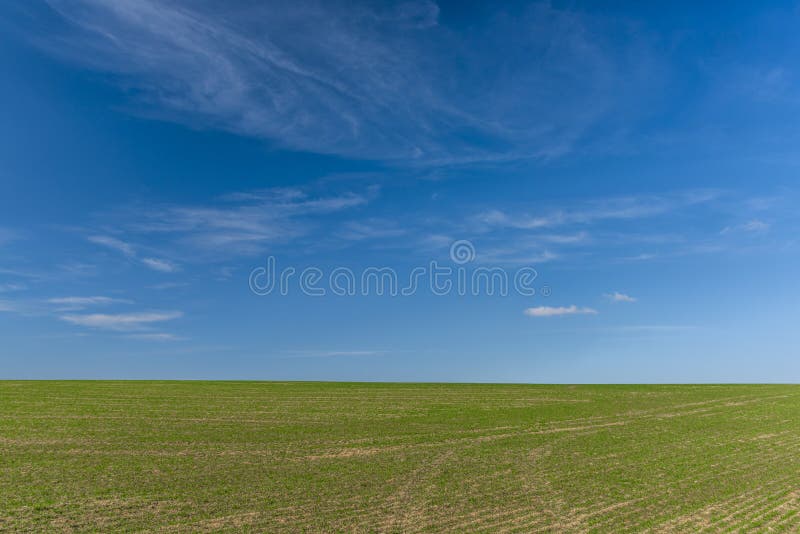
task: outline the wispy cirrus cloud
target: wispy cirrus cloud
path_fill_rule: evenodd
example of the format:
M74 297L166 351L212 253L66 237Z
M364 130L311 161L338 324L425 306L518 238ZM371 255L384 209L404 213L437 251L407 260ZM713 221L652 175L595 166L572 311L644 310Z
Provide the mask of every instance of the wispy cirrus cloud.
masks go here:
M57 297L48 299L47 303L58 306L58 311L74 311L83 309L94 306L107 306L113 304L129 304L133 302L126 299L121 299L104 296L70 296L66 297Z
M99 329L122 331L138 330L143 329L151 325L180 318L184 314L179 311L169 311L165 312L146 312L115 314L69 314L60 316L60 319L69 323L81 326Z
M92 243L106 247L116 251L127 257L131 258L136 255L133 245L117 238L104 235L93 235L86 238Z
M41 44L53 53L105 72L114 72L141 95L139 113L200 127L220 129L269 140L290 149L403 162L445 162L491 161L530 157L550 157L570 152L588 129L606 121L614 129L613 110L633 114L633 88L657 87L649 43L631 25L544 3L497 11L467 33L441 24L438 5L429 0L412 0L399 4L357 2L271 1L239 7L226 3L215 7L195 2L49 0L48 4L70 24L65 32Z
M26 290L28 287L27 285L18 283L5 283L0 285L0 293L20 291Z
M646 195L602 198L575 202L573 206L560 208L541 208L540 214L520 213L510 214L508 210L490 209L478 214L474 219L481 226L487 229L502 228L521 230L534 230L573 225L586 225L603 222L642 219L659 216L680 210L707 204L720 196L718 192L709 191L686 191L668 195Z
M727 226L720 231L720 234L724 235L736 232L753 233L763 233L770 229L770 224L758 219L753 219L741 224L733 226Z
M177 264L168 260L160 258L148 257L140 258L136 248L133 244L114 237L103 235L92 235L87 238L90 242L115 250L131 260L135 260L151 270L167 273L175 272L180 270L180 266Z
M696 213L712 214L722 191L707 190L682 190L669 193L533 201L527 206L514 202L502 208L489 208L444 222L450 235L469 236L478 247L477 260L484 263L513 264L535 264L547 262L576 260L583 261L598 254L608 257L609 251L617 251L620 257L629 257L642 253L630 249L641 244L671 246L684 245L686 240L683 235L665 235L658 223L666 217ZM649 226L657 229L655 233L646 233L642 230Z
M3 246L14 241L19 238L19 234L15 231L8 228L0 227L0 246Z
M535 265L550 262L559 258L558 254L549 250L512 244L510 245L490 248L486 250L480 250L476 256L476 261L485 264L514 265Z
M119 302L130 302L130 301L103 296L95 296L83 297L72 296L68 297L60 297L47 299L49 303L63 305L87 306L92 305L104 305Z
M408 230L400 227L392 222L372 218L361 221L350 221L344 224L342 229L337 232L337 236L348 241L360 241L377 239L381 239L385 240L390 239L399 238L408 234Z
M280 188L238 192L225 195L216 202L203 205L166 205L124 210L119 225L129 233L167 241L173 249L177 247L192 251L194 255L227 253L241 255L249 255L262 252L268 244L283 243L309 234L315 227L317 218L365 206L378 195L378 188L369 185L359 192L350 191L314 195L301 188ZM163 259L143 258L142 262L150 268L166 272L178 270L178 265Z
M579 307L575 305L557 307L545 306L533 307L525 309L523 313L528 316L535 317L547 317L571 315L593 315L599 313L595 309L587 307Z

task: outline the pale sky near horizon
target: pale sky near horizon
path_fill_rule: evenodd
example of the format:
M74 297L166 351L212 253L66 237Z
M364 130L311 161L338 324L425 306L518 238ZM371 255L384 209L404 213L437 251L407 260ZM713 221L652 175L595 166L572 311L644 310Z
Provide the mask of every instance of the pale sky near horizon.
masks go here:
M800 121L800 10L796 2L513 2L500 5L474 2L227 2L56 0L0 5L0 99L0 378L151 378L563 382L800 382L797 218ZM508 294L457 290L459 271L470 281L477 269L507 277ZM423 268L413 291L362 294L365 272L391 273L404 286ZM285 289L260 295L251 289L254 269L266 268L270 257L279 275L293 268ZM453 272L451 292L431 287L431 264ZM524 292L512 286L519 271L534 273ZM336 290L348 274L358 285L353 294Z

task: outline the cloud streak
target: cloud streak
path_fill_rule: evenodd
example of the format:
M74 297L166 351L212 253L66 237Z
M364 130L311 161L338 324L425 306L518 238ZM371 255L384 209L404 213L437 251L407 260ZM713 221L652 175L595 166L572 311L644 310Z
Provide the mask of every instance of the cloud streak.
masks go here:
M48 299L48 302L53 304L82 306L110 304L116 302L130 302L103 296L77 297L73 296L71 297L61 297Z
M150 257L139 258L136 247L128 242L113 237L101 235L95 235L87 238L91 242L109 248L120 253L131 260L136 260L149 269L165 273L172 273L180 270L180 265L165 259Z
M125 336L126 338L146 341L163 342L172 342L185 340L185 338L169 333L159 332L151 333L130 334Z
M497 228L504 228L520 230L534 230L573 225L586 225L610 221L622 221L657 217L679 210L709 203L718 197L718 193L713 191L686 191L668 195L645 195L597 199L580 203L572 207L557 209L545 209L539 214L519 213L513 214L497 209L491 209L478 214L475 218L478 224L488 229Z
M3 246L19 238L19 234L12 230L4 227L0 227L0 246Z
M136 255L134 248L131 244L113 237L102 235L94 235L88 237L88 240L93 243L111 249L120 253L127 257L132 258Z
M6 283L4 284L0 284L0 293L12 292L17 291L22 291L28 288L26 285L17 283Z
M89 296L87 297L73 296L67 297L48 298L47 302L58 306L60 311L68 311L81 310L87 307L96 306L104 306L118 303L129 304L133 302L129 300L113 298L105 296Z
M587 307L579 307L575 305L568 306L556 307L546 306L532 307L524 310L523 313L528 316L533 317L549 317L571 315L593 315L598 313L595 309Z
M719 234L724 235L736 232L741 232L753 234L758 234L763 233L770 229L770 224L758 219L752 219L742 224L734 226L726 226Z
M117 314L70 314L60 316L61 320L77 325L91 328L118 331L141 330L153 324L173 320L182 317L182 312L176 311L168 311L166 312L148 312Z
M160 271L158 272L172 273L180 270L177 265L169 261L161 259L147 257L149 258L142 258L141 261L144 265L153 270Z
M389 351L385 350L299 350L295 351L287 351L287 355L286 358L327 358L350 357L371 357L388 355Z

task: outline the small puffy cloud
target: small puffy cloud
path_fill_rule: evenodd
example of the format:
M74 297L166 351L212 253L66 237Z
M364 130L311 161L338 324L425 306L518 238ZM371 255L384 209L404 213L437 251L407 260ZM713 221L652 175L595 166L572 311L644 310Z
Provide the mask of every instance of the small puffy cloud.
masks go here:
M11 302L3 300L0 300L0 312L12 312L16 311L16 309Z
M142 258L142 263L149 268L156 271L168 273L179 271L179 267L175 264L166 260L162 259L154 258Z
M595 309L587 307L579 307L575 305L556 307L546 306L533 307L525 309L523 313L528 316L537 317L545 317L569 315L594 314L598 314Z
M71 314L61 316L61 319L67 322L78 325L93 328L122 331L127 330L138 330L146 327L152 324L180 318L183 314L178 311L170 311L168 312L149 312L118 314Z
M637 301L637 298L630 296L626 294L614 291L616 292L603 295L608 299L613 302L623 302L632 303Z

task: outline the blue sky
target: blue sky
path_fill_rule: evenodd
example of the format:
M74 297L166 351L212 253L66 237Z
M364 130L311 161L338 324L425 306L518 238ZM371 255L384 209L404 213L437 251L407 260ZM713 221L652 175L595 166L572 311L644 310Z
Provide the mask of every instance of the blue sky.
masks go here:
M506 3L501 6L469 2L184 2L57 0L0 5L0 142L0 376L4 378L199 378L568 382L800 381L797 216L800 125L800 46L797 3L597 2ZM511 276L522 268L535 269L534 294L437 294L423 284L411 295L306 295L295 278L284 294L256 295L250 288L251 274L273 257L278 268L319 269L324 283L337 267L357 274L380 266L404 280L419 266L498 270ZM452 261L451 245L464 240L474 253L464 265Z

